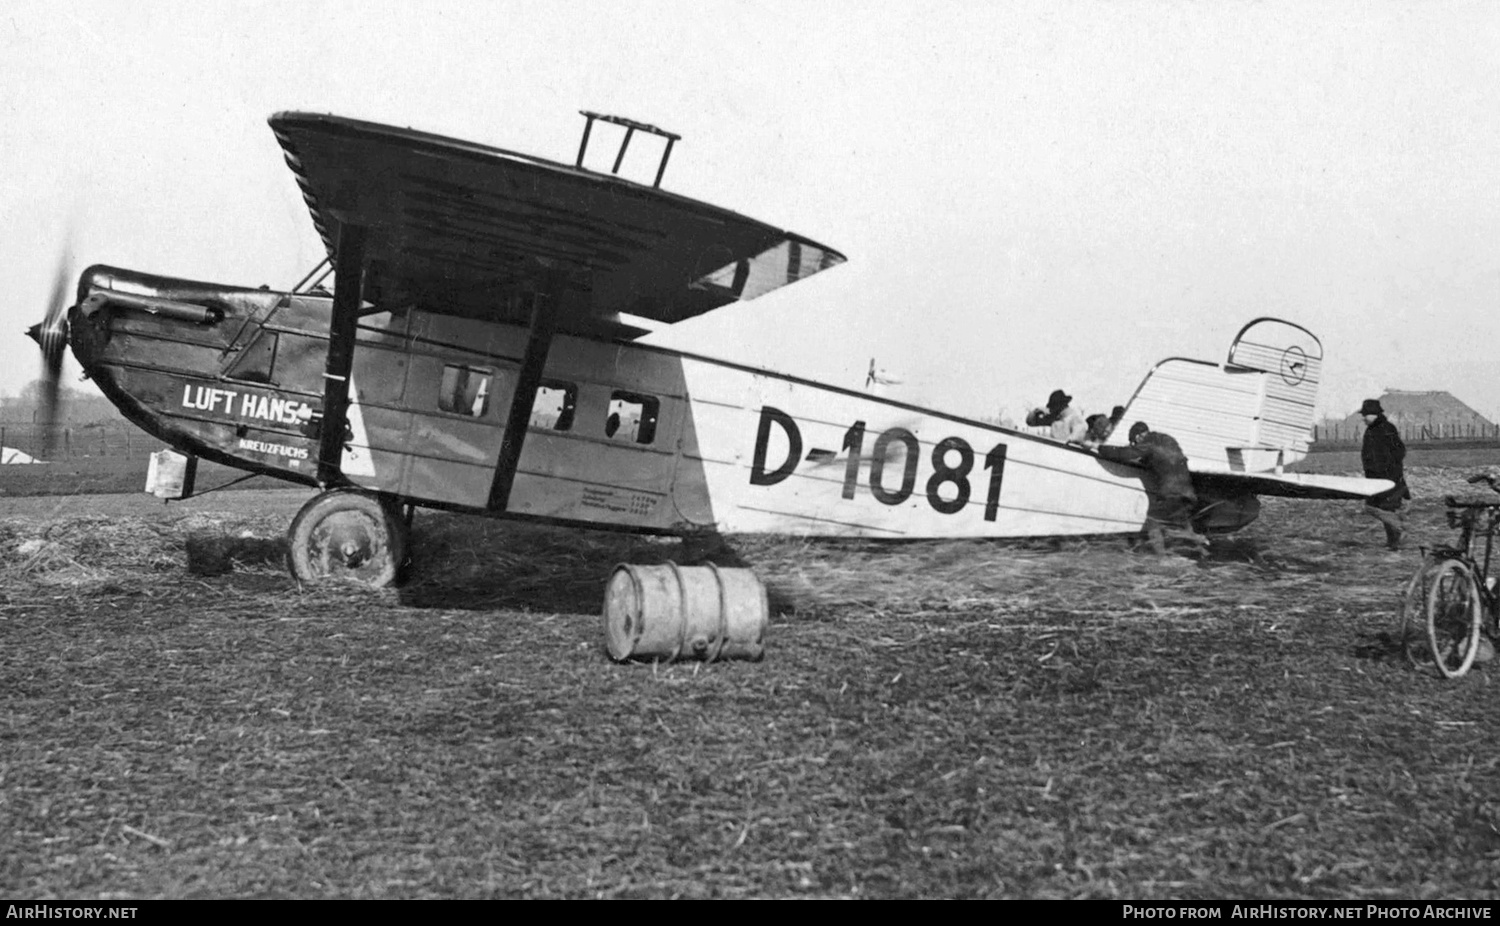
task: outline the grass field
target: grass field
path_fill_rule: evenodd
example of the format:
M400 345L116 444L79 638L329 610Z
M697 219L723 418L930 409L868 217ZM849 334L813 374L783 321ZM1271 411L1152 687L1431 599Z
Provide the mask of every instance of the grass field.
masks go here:
M1123 540L1012 543L832 544L772 538L734 541L714 561L752 567L769 585L774 612L764 662L613 664L604 653L599 606L613 565L699 558L675 542L543 529L424 512L417 517L415 581L398 591L299 588L280 566L280 535L305 492L226 493L172 506L117 498L6 500L0 575L0 892L23 898L270 897L585 897L1494 898L1500 894L1500 783L1494 667L1451 682L1412 668L1391 647L1398 594L1418 554L1385 552L1379 528L1353 504L1267 501L1262 518L1200 561L1139 555ZM1463 469L1415 467L1412 544L1446 538L1440 494L1462 487ZM187 550L213 541L241 551L233 571L208 577L187 570Z

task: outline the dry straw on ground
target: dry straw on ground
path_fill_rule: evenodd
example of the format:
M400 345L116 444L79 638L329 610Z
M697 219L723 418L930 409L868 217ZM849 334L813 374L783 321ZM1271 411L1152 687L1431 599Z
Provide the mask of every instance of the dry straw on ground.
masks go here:
M758 897L1493 898L1500 890L1500 799L1492 667L1451 683L1413 669L1390 646L1396 599L1417 555L1384 551L1378 526L1351 504L1268 502L1263 519L1200 560L1140 556L1127 540L881 545L736 538L720 548L419 513L412 583L393 591L298 587L278 561L286 517L226 494L233 503L188 517L80 515L0 521L1 806L12 837L0 850L0 888L26 897ZM705 560L754 568L771 589L774 615L763 663L616 664L605 657L599 603L614 564ZM1440 494L1463 487L1461 470L1415 470L1412 543L1445 539ZM190 544L212 568L188 571Z

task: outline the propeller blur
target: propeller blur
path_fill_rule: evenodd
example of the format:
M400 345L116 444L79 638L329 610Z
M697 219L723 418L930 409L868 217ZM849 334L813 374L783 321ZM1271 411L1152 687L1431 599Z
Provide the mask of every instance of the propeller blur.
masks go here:
M68 291L71 275L66 248L60 258L49 303L43 321L29 328L26 334L37 342L41 350L42 360L41 390L38 399L38 424L43 427L44 441L43 458L49 460L52 456L58 412L59 380L68 337L67 326Z

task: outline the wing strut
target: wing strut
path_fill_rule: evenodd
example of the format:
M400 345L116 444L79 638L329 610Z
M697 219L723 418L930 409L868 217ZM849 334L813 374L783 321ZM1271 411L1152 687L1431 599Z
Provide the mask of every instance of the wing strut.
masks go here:
M335 287L329 331L330 336L324 375L324 393L318 463L318 483L324 487L344 482L341 463L346 427L349 385L362 292L365 232L364 226L341 223L334 265Z
M489 511L506 511L539 386L556 327L558 304L566 279L565 273L553 272L548 275L544 291L534 295L530 323L530 334L512 400L488 503Z

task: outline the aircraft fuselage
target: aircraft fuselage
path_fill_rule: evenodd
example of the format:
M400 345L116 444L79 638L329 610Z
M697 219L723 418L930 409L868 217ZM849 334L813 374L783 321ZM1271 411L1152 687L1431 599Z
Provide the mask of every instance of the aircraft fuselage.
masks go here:
M1000 427L751 367L642 344L559 334L552 343L507 506L492 508L491 491L528 330L521 326L411 310L363 315L358 330L340 469L344 483L415 505L657 533L723 532L890 538L1086 535L1136 532L1144 521L1147 502L1139 469L1106 462L1091 453ZM94 267L84 276L70 322L72 347L86 371L129 418L179 451L307 485L316 485L330 297L221 287ZM152 300L207 307L202 313L156 305ZM145 298L140 306L115 300L116 294Z

